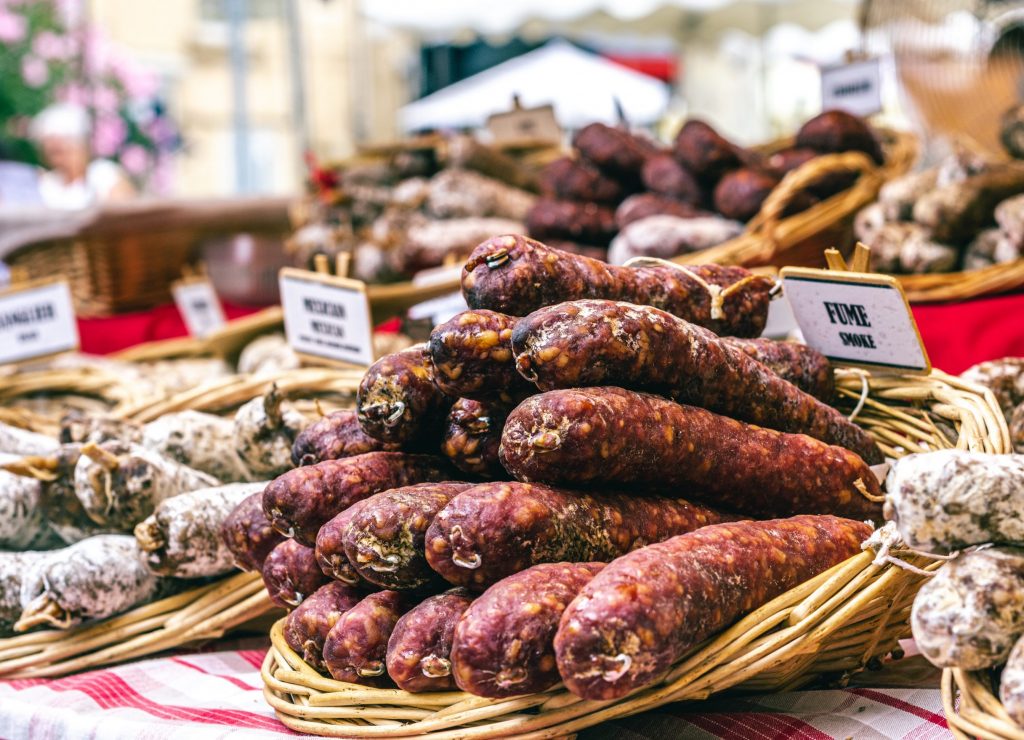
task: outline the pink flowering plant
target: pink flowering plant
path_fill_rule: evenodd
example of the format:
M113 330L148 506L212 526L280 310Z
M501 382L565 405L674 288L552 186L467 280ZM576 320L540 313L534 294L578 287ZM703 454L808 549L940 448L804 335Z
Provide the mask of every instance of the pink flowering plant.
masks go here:
M0 156L36 162L36 152L28 138L30 119L52 103L72 103L86 108L92 121L92 146L95 156L117 161L139 185L157 193L168 190L169 156L182 145L179 134L161 99L159 79L110 43L97 29L83 26L81 0L0 0Z

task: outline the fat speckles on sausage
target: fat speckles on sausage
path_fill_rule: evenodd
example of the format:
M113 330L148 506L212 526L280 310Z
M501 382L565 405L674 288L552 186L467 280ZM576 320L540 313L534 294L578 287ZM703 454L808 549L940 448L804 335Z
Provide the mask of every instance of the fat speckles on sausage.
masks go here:
M364 579L379 586L397 590L410 590L422 587L437 578L424 557L424 540L427 530L437 513L459 494L473 485L468 483L454 482L420 484L386 491L366 499L352 517L348 517L341 534L340 541L348 560ZM333 520L323 527L317 541L319 557L331 559L326 546Z
M401 689L411 692L442 691L455 688L450 656L456 624L473 600L469 592L460 587L428 598L404 614L396 624L387 645L386 664L388 675Z
M449 582L479 590L537 563L566 561L610 561L632 549L724 520L719 512L680 499L639 497L627 494L573 492L536 484L513 482L497 482L478 485L454 497L434 519L427 532L425 551L429 565Z
M835 396L834 371L827 357L805 344L795 341L783 341L766 338L756 338L740 339L732 337L723 337L719 339L728 346L742 351L754 359L765 365L780 377L796 386L801 390L823 402L828 403L832 402Z
M642 484L656 490L684 490L694 497L722 508L755 516L786 516L802 513L833 513L851 517L880 519L881 505L868 498L880 499L880 485L868 466L854 452L802 435L788 434L746 424L696 407L680 405L660 397L611 387L551 391L527 399L510 414L503 433L500 456L507 470L520 480L570 485L599 485Z
M586 699L612 700L651 682L695 645L771 599L860 552L860 543L870 535L871 527L865 523L828 516L802 516L779 520L717 524L631 552L610 564L587 585L564 612L554 643L559 672L571 692Z
M395 591L380 591L366 597L342 616L327 635L323 650L324 663L332 677L339 681L375 686L386 685L387 679L385 662L388 641L399 618L411 605L407 596Z
M462 277L463 294L471 308L492 310L522 316L542 307L565 301L592 298L618 300L654 306L723 335L757 337L764 329L773 281L767 277L757 276L742 268L713 265L687 267L700 280L672 266L617 267L592 259L554 249L524 236L509 235L492 238L477 246L464 266ZM713 310L711 291L729 291L722 301L721 314Z
M262 509L263 490L249 496L236 507L222 524L221 531L222 540L232 555L235 566L244 571L261 571L266 558L273 549L286 538L274 529Z
M603 300L582 300L542 308L519 321L513 332L512 343L519 371L543 390L599 385L615 385L660 393L731 417L781 431L804 434L854 451L871 464L884 459L874 441L840 412L797 388L745 353L721 341L712 332L653 307Z
M381 491L422 482L451 480L450 466L441 458L436 456L395 452L371 452L349 458L332 460L291 470L270 483L264 492L263 499L264 512L276 530L310 547L315 546L317 533L323 524L356 502Z
M369 367L359 386L357 396L357 410L359 423L366 434L383 442L406 443L428 435L443 417L444 411L452 401L433 382L433 368L429 353L424 345L417 345L382 358Z
M290 609L299 605L319 588L327 583L329 579L320 568L312 548L306 547L292 540L285 540L272 550L265 560L262 571L264 584L271 601L282 608Z
M455 681L460 689L479 696L498 698L543 691L558 683L559 677L552 643L564 610L586 584L606 566L602 563L544 563L520 572L494 584L471 605L456 625L451 657Z
M499 448L503 427L511 407L503 402L482 402L462 398L456 401L449 413L440 451L461 471L470 475L488 479L506 479L507 474L499 460Z
M434 328L431 334L428 347L433 365L433 381L449 396L485 401L496 399L510 402L532 392L532 386L516 371L511 344L512 331L518 318L482 309L465 311Z
M313 464L326 460L339 459L375 451L398 451L401 447L395 443L380 442L367 434L361 429L355 410L345 409L327 414L303 430L296 439L292 449L292 461L295 466L301 466Z
M333 579L352 585L368 584L355 568L346 555L342 538L352 519L363 506L374 497L373 496L355 503L327 522L321 527L317 535L314 551L317 562L323 573Z
M302 657L305 662L319 672L327 674L327 670L323 657L324 643L330 630L337 623L341 616L361 601L365 594L344 583L333 581L321 587L301 603L286 619L283 632L287 645Z

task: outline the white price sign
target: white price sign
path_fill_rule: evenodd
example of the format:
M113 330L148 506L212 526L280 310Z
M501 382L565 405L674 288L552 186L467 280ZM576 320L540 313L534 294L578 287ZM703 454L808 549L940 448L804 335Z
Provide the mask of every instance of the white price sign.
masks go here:
M859 116L870 115L882 110L880 63L878 57L830 66L823 66L820 71L822 90L822 110L840 109Z
M292 268L283 268L279 275L279 281L286 336L291 347L299 354L342 363L367 366L373 363L372 327L370 308L364 282Z
M226 324L226 318L215 290L210 280L200 278L183 280L172 285L172 294L178 309L184 320L190 335L197 338L205 337Z
M78 349L79 335L69 286L65 280L10 288L0 293L0 364L13 363Z
M928 373L931 366L908 302L899 283L891 276L786 267L781 272L783 290L807 344L837 363L875 368L886 368L903 372Z

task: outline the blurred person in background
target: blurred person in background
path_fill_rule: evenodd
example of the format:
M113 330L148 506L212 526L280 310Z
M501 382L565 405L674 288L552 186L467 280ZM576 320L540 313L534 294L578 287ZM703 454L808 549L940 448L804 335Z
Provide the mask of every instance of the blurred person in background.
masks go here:
M91 127L88 115L83 107L67 104L56 104L47 108L37 115L32 124L31 131L33 138L38 142L43 163L49 168L39 177L39 192L44 206L57 209L83 209L100 203L129 199L136 196L135 188L119 165L109 160L92 158L89 146Z
M41 205L41 200L39 192L39 172L37 168L29 164L17 161L4 142L0 140L0 208L31 205ZM2 265L0 265L0 282L2 282Z

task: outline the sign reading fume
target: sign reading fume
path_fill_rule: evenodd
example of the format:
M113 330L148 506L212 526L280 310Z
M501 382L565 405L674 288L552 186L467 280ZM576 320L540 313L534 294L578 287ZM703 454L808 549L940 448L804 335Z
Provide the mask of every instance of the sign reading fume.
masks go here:
M371 314L364 283L356 280L291 268L283 268L280 273L279 280L286 335L289 343L297 353L317 359L366 366L373 362Z
M0 294L0 364L13 363L78 349L79 337L70 290L67 281L42 283L31 283L10 288Z
M806 342L836 363L909 372L928 373L931 366L908 302L899 283L891 276L786 267L781 272L783 289Z

